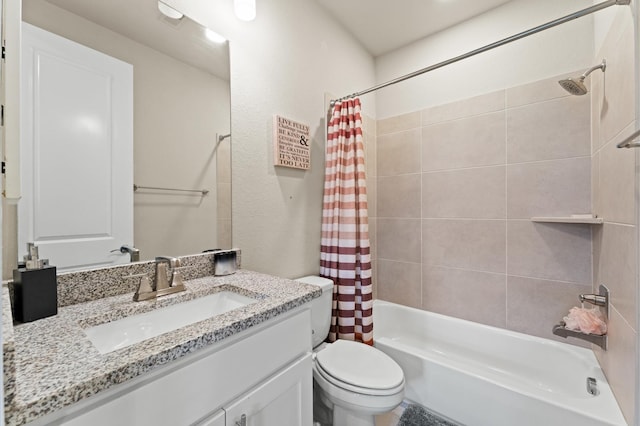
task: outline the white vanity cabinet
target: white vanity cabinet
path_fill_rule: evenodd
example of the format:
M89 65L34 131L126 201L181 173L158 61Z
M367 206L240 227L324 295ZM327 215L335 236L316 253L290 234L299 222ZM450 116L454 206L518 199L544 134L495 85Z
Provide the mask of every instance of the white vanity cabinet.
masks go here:
M178 426L182 425L231 426L242 425L241 418L245 414L246 426L303 426L312 424L312 379L310 310L305 306L283 314L194 353L58 411L34 421L31 425L105 426L120 425L151 426Z
M277 374L224 408L226 415L226 426L271 426L275 425L284 426L310 425L312 421L310 415L312 411L311 399L307 395L308 389L312 389L312 374L307 374L312 371L311 355L309 354Z
M308 390L312 388L312 377L309 373L312 367L311 355L308 354L263 382L253 389L225 406L197 426L289 426L310 425L312 410L311 401L308 395Z

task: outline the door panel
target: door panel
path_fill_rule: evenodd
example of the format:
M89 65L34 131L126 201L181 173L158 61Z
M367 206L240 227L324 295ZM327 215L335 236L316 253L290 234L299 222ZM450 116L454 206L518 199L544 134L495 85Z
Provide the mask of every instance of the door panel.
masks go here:
M307 354L306 356L272 377L225 408L227 426L303 426L312 424L312 366L311 355ZM243 425L242 415L245 416Z
M21 87L21 150L23 197L19 204L19 251L24 252L27 242L34 241L40 248L40 253L61 271L128 262L129 257L113 250L124 244L133 245L133 66L23 22L22 82Z

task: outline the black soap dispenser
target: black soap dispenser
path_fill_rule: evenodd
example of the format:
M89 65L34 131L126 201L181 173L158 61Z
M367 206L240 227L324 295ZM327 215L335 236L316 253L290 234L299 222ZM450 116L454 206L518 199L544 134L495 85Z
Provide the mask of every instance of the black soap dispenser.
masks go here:
M48 259L39 259L37 246L32 243L27 243L28 254L24 256L24 267L13 270L14 302L14 320L21 322L30 322L57 314L57 282L56 267L48 265Z

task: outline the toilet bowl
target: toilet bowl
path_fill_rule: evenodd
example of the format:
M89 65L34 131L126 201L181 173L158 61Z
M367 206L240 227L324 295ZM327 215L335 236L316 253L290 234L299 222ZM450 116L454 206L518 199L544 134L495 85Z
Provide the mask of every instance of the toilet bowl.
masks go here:
M402 402L404 395L404 387L405 383L403 371L396 362L387 355L375 348L362 343L345 340L338 340L333 343L322 343L328 334L331 317L332 281L321 277L312 276L298 279L297 281L321 287L323 291L322 297L314 299L311 310L314 351L313 358L314 396L314 420L318 419L326 421L327 416L315 411L330 411L330 420L334 426L374 426L375 416L392 410Z

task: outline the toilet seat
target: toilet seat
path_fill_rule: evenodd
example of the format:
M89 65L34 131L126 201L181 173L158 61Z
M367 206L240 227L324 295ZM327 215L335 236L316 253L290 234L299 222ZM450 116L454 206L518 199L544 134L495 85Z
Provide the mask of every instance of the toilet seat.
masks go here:
M402 369L389 356L375 348L364 344L345 340L338 340L316 353L316 372L322 376L325 380L342 389L365 395L378 396L394 395L404 389L404 375Z

